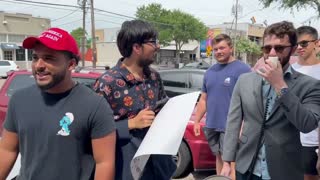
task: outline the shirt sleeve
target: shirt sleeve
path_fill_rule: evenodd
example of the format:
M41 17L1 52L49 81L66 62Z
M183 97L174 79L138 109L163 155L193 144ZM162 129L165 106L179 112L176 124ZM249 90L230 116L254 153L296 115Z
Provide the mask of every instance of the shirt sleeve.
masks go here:
M107 101L102 98L100 98L100 101L92 118L91 125L91 138L94 139L103 137L109 134L115 130L115 124L112 111Z
M207 72L206 72L203 78L203 81L202 92L207 93L206 82L206 80Z
M14 104L16 97L15 99L15 95L13 95L10 100L9 103L7 112L3 126L5 130L6 129L8 131L17 133L18 127L17 129L17 124L15 116L15 110L16 106Z

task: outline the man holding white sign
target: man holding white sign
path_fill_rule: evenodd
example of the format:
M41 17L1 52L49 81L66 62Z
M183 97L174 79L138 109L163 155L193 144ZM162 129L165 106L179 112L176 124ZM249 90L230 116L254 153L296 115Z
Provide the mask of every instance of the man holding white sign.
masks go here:
M116 180L132 180L133 178L130 169L130 163L145 136L153 122L156 113L161 108L157 106L157 102L162 101L167 98L159 73L148 66L153 63L155 55L159 48L159 42L157 38L157 33L153 27L148 23L140 20L124 21L117 38L117 43L119 50L123 57L118 62L116 66L107 71L99 78L94 87L97 93L105 97L113 110L114 117L116 122L117 133L116 166ZM142 180L163 180L170 179L176 168L171 155L152 155L148 161L141 177Z

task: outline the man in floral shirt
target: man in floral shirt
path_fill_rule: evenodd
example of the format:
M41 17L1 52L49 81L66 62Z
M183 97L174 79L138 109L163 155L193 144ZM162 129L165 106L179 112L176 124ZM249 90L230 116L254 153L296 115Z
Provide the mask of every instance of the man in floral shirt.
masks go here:
M158 73L148 66L153 63L155 55L159 48L159 43L157 39L157 33L151 25L141 20L133 20L124 22L118 35L117 39L117 43L119 50L123 57L118 61L117 65L106 72L99 78L94 87L95 91L106 98L112 108L116 124L117 130L116 169L116 180L129 180L133 179L130 170L130 163L140 144L152 123L155 117L156 107L156 102L167 98L163 86L161 79ZM171 156L165 155L152 155L147 163L141 179L166 180L170 179L176 168Z

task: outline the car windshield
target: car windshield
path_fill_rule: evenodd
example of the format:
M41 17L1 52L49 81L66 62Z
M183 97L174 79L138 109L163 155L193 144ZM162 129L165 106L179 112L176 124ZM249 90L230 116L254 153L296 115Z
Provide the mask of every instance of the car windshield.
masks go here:
M16 75L16 76L11 82L8 88L6 93L8 97L11 97L12 95L16 90L24 88L29 86L35 84L35 81L32 75L28 74L22 74L20 75Z
M16 75L15 79L14 77L8 88L6 94L9 97L11 97L13 93L17 90L30 86L36 83L32 75L30 74L19 74L21 75ZM79 83L83 84L88 87L91 88L92 88L94 83L96 79L94 78L77 77L73 77L73 79Z
M202 61L203 62L197 62L189 63L182 67L185 68L201 68L199 69L205 68L209 68L210 66L211 65L206 62Z

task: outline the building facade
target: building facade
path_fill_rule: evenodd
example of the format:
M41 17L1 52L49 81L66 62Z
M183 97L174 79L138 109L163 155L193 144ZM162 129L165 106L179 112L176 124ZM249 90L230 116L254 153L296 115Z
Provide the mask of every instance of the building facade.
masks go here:
M251 41L256 43L260 46L262 45L263 37L263 35L265 28L262 24L241 23L237 23L237 31L235 31L235 24L233 23L225 23L221 24L215 25L209 27L213 34L213 36L215 36L222 33L227 34L232 37L232 38L237 37L237 39L244 38L251 40ZM250 65L254 65L257 60L258 60L259 56L260 55L255 55L244 53L246 54L241 54L241 59L245 62Z
M117 62L121 56L116 43L117 35L120 29L119 27L115 27L117 28L113 28L97 29L95 32L96 38L97 58L97 66L106 66L113 67Z
M45 18L35 17L29 14L12 13L0 12L0 42L1 46L0 53L0 60L11 60L15 61L22 68L27 68L28 64L28 60L31 60L31 51L26 49L22 48L22 43L25 38L29 36L36 36L40 34L44 30L50 28L51 24L50 19Z

